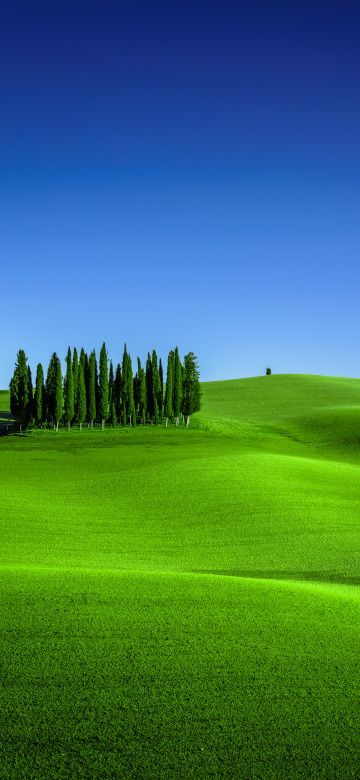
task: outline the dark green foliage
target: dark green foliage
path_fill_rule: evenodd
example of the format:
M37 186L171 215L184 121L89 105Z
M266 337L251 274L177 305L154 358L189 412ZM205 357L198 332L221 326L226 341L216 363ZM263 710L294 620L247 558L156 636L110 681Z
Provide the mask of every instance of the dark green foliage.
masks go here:
M46 416L46 400L45 396L44 375L43 368L41 363L37 365L35 390L33 410L34 410L34 417L37 425L41 426L45 420Z
M159 412L162 419L164 407L164 384L163 371L163 367L161 358L160 357L159 364L159 371L160 385L161 391L160 390L159 408Z
M115 403L116 402L112 401L111 408L111 423L112 427L115 427L117 423L117 419L116 412Z
M114 385L114 399L117 417L119 420L121 415L121 396L122 384L121 367L119 362L116 369Z
M53 353L49 365L47 374L46 385L47 413L57 430L58 428L58 424L62 416L63 410L63 392L61 366L60 361L56 353Z
M91 427L93 427L93 423L96 418L96 357L94 349L90 354L89 358L88 367L88 400L87 405L88 419L90 423Z
M154 411L154 402L153 379L152 361L151 358L150 353L148 353L146 364L146 395L147 403L146 402L148 418L153 421Z
M178 347L176 347L174 354L174 374L173 397L173 413L178 423L181 411L182 395L182 367L179 355Z
M190 417L193 413L200 410L201 404L201 393L199 377L199 372L197 363L197 359L192 351L185 356L184 361L181 410L183 414L187 419L187 426L189 425Z
M157 354L155 350L153 350L152 355L152 381L154 401L154 409L153 414L154 418L154 422L157 423L161 414L162 409L161 388L160 378L158 364Z
M10 382L10 409L13 416L23 422L27 422L29 417L29 393L28 380L29 382L27 360L24 350L20 349L17 355L17 361L13 376Z
M271 372L271 368L267 367L269 368L266 368L266 374L267 376L271 375L272 371Z
M165 411L165 416L171 419L173 416L173 380L174 352L170 351L168 356L167 369L167 373L165 395L165 401L164 405Z
M133 373L130 355L128 354L126 345L125 343L122 364L122 401L123 423L124 427L127 423L128 418L129 419L130 425L135 424L136 420L134 400L133 389Z
M108 364L108 357L105 343L103 343L100 353L99 370L99 410L103 429L105 426L105 422L108 417L109 411L109 387Z
M78 371L79 362L78 357L78 352L75 346L73 351L72 370L73 377L74 393L74 418L77 419L77 399L78 393L77 394Z
M139 415L143 424L146 422L146 407L147 403L146 382L145 372L142 367L140 359L138 357L138 373L137 371L138 379L138 395L139 393L138 402L138 409Z
M34 394L33 387L31 370L29 364L27 368L28 382L28 406L26 418L27 422L31 422L34 417Z
M75 406L74 399L74 388L73 373L71 351L70 346L69 346L66 359L66 372L64 382L64 420L67 424L69 429L72 421L74 417Z
M78 378L77 389L78 393L77 404L77 420L80 425L80 431L82 428L82 423L85 421L87 413L86 394L85 379L84 370L84 365L85 361L80 360L79 364L78 373Z
M112 404L114 399L115 391L115 385L114 372L112 360L110 360L109 373L109 409L111 414L111 412Z

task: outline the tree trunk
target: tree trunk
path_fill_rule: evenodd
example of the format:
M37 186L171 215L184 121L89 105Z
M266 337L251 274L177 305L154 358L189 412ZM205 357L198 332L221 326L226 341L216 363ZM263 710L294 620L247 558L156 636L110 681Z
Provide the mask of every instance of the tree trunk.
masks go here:
M132 425L132 415L130 412L129 419L129 424L131 428Z
M68 431L70 431L70 421L69 419L67 423Z
M82 423L80 420L79 425L79 430L82 431Z
M179 424L179 417L176 417L176 426L180 425Z
M165 427L168 427L168 417L166 417L166 422Z
M188 428L190 424L190 415L187 415L186 418L186 427Z
M102 430L104 430L105 426L105 419L102 419Z

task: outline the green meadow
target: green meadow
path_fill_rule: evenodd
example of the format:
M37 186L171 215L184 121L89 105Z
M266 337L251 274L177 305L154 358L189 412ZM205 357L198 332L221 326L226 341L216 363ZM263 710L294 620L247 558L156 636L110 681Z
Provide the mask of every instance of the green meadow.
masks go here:
M346 779L359 777L359 656L360 380L300 375L275 375L203 384L203 406L189 428L139 427L131 429L36 431L27 436L12 435L0 438L1 718L0 778L108 779L240 778L245 780ZM7 409L8 395L0 392L0 409Z

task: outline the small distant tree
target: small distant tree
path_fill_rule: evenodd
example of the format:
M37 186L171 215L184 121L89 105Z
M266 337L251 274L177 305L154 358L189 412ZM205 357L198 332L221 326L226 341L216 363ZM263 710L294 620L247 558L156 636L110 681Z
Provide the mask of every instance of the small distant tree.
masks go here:
M271 375L272 371L271 372L271 368L267 367L269 368L266 368L266 374L267 376Z
M67 424L68 430L70 430L71 423L74 417L74 388L73 373L71 351L70 346L69 346L66 359L66 372L64 382L64 419Z
M115 381L113 365L112 360L110 360L109 369L109 409L111 414L112 405L114 398L115 385Z
M100 410L99 408L102 428L103 430L105 426L105 422L108 417L109 411L109 388L108 365L108 357L105 343L103 343L100 353L99 372Z
M192 351L185 356L184 361L181 410L186 420L186 426L189 427L190 421L190 416L195 412L200 410L201 404L201 393L199 377L199 372L197 363L197 359Z

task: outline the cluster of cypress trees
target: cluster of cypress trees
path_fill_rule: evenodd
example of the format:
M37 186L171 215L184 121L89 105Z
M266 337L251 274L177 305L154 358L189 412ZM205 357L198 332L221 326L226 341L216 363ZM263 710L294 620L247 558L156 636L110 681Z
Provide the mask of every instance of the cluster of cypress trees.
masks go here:
M10 406L13 416L26 424L33 421L39 426L50 424L57 430L61 421L70 429L72 423L77 422L81 430L85 422L91 427L99 420L103 429L108 421L113 425L133 426L138 423L169 421L174 421L179 424L181 417L188 427L191 414L200 409L201 397L198 366L196 356L191 352L186 355L182 364L177 347L168 353L166 383L164 381L162 361L158 359L156 351L148 353L145 368L138 359L135 377L131 359L125 344L122 360L114 370L113 361L109 361L105 342L100 351L99 362L94 349L89 355L82 348L79 354L76 348L67 351L65 376L63 378L60 360L56 353L52 354L45 379L42 363L37 365L35 387L33 387L32 375L24 350L19 350L13 376L10 383Z

